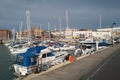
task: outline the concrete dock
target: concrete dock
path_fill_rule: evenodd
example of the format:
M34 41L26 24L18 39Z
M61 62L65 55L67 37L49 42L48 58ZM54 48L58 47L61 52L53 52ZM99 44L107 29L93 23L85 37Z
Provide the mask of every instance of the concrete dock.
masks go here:
M101 64L108 58L112 55L114 54L114 52L120 48L120 44L115 44L113 47L111 46L107 48L104 50L96 52L95 53L91 55L87 55L79 57L78 57L76 61L71 63L69 61L65 63L55 66L51 67L49 70L42 72L38 74L32 74L24 78L24 80L82 80L81 78L85 75L91 71L99 65Z

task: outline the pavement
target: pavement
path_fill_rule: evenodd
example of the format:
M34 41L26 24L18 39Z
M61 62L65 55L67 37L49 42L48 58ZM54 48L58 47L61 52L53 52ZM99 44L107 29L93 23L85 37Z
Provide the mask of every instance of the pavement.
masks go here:
M90 70L90 74L89 72L88 74L83 76L81 79L84 80L120 80L120 48L113 53L115 54L113 54L108 58L101 64L97 67L91 71Z
M61 65L54 66L49 69L46 71L44 71L38 74L33 74L29 75L22 80L82 80L82 77L85 75L89 73L95 68L99 65L101 64L108 58L112 55L114 54L114 52L120 48L120 44L117 44L112 47L113 46L111 46L107 48L104 50L95 52L94 54L90 55L86 55L79 57L78 57L76 61L71 63L69 61L65 63L59 64Z

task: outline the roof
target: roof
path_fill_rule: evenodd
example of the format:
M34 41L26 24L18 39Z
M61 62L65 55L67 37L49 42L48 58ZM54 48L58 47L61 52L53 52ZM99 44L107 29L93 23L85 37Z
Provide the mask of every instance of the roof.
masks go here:
M27 67L31 65L35 65L37 61L37 55L36 55L33 53L28 53L30 54L24 53L20 54L18 54L16 58L16 64L21 65ZM34 61L31 61L31 57L33 60Z
M16 59L16 64L21 65L27 67L31 65L35 65L37 61L37 57L39 53L40 55L41 51L41 50L47 48L44 46L35 46L37 47L32 47L30 48L24 53L17 54Z
M42 49L45 49L47 47L43 46L35 46L37 47L32 47L27 50L26 53L32 53L30 52L36 53L40 53Z

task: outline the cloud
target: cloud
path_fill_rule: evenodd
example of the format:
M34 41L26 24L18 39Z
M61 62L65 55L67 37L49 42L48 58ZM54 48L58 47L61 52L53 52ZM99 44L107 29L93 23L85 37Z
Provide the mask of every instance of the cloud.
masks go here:
M43 24L44 28L46 28L48 22L50 22L52 27L55 23L56 26L59 26L59 23L58 16L61 16L62 21L62 25L65 29L66 26L65 21L65 11L68 10L69 14L69 26L73 28L73 27L80 28L81 26L85 26L88 28L95 28L99 27L99 15L102 15L103 22L102 23L103 26L106 26L110 24L115 21L116 22L119 24L120 23L119 20L120 19L119 14L120 14L119 7L120 7L119 3L120 1L116 0L1 0L0 3L0 28L4 27L5 28L11 28L11 26L15 27L19 27L18 26L21 20L23 21L23 26L26 26L26 16L25 12L28 8L29 9L31 16L31 26L35 26L38 25Z

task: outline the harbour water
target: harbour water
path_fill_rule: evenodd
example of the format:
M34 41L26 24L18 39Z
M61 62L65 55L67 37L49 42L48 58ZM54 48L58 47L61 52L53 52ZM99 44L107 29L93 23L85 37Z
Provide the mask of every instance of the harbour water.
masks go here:
M13 80L14 79L12 67L11 69L10 65L11 67L14 62L15 60L15 55L10 54L10 53L8 49L5 45L0 45L0 80Z

